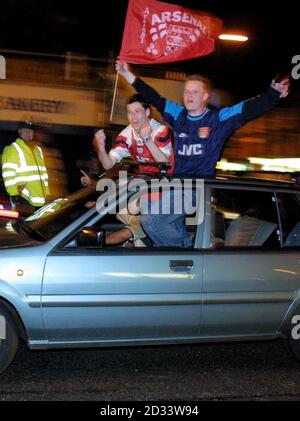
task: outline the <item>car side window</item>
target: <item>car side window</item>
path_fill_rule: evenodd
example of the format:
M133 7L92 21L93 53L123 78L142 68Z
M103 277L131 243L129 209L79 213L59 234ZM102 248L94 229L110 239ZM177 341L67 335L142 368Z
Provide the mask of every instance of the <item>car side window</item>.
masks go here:
M155 246L151 239L151 232L146 233L143 228L141 221L141 216L144 209L138 197L139 192L130 199L131 201L125 200L120 203L117 203L116 214L108 214L97 223L97 228L105 229L105 247L125 247L130 249L143 248L150 248ZM162 192L161 196L158 196L153 193L152 200L147 199L149 208L145 208L147 212L150 208L154 215L162 211L165 215L167 212L186 213L186 217L184 221L186 227L187 235L191 243L191 247L195 247L196 236L201 230L197 228L201 226L203 213L202 209L198 202L205 203L202 194L204 198L204 183L199 183L192 187L191 185L185 186L184 196L182 196L182 186L175 183L170 189ZM174 190L178 191L180 200L175 205L179 205L180 209L170 207L170 193ZM145 193L141 196L145 199Z
M140 222L140 215L120 214L115 215L107 215L94 226L105 230L105 247L124 247L132 249L147 247L153 247L153 243L150 238L143 229ZM195 240L197 225L186 224L186 227L189 237L194 245ZM189 215L190 218L195 217L195 215Z
M300 246L300 197L299 195L284 193L278 193L277 197L280 214L282 229L283 247L295 247Z
M150 247L153 245L150 239L146 234L142 228L140 221L140 214L135 215L127 213L118 213L117 215L109 214L97 224L97 228L98 227L105 230L105 247L125 247L129 248Z
M238 247L251 247L280 248L280 238L279 223L276 204L276 198L272 192L250 190L234 189L215 189L212 194L211 203L211 248Z
M104 244L101 248L117 248L124 247L129 249L146 248L152 248L154 245L151 239L142 228L141 221L141 214L137 212L136 214L126 212L126 208L122 208L122 212L112 213L108 213L104 216L98 218L96 222L86 225L99 231L104 231L103 234L105 239ZM192 247L194 247L198 226L199 217L196 212L188 215L185 219L186 229L189 237L192 243ZM69 248L74 248L78 247L76 239L77 235L81 232L82 228L75 234L73 238L63 246ZM96 235L92 231L91 236Z

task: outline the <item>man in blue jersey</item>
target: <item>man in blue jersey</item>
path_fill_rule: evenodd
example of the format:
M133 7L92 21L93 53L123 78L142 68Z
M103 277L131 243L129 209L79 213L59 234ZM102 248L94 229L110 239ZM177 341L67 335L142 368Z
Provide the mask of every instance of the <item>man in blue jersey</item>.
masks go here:
M150 103L161 113L165 122L170 126L174 133L175 175L186 176L209 177L214 175L216 163L219 159L224 144L228 137L238 128L268 111L278 103L280 99L288 95L291 83L287 77L278 83L273 80L271 85L265 93L232 106L219 109L212 109L207 106L211 90L210 81L198 75L194 75L187 78L184 85L183 100L184 106L177 104L162 97L151 87L132 73L127 64L121 61L117 61L116 70ZM156 246L176 246L186 247L192 246L187 233L182 227L184 223L184 215L158 215L142 215L142 226L151 238Z

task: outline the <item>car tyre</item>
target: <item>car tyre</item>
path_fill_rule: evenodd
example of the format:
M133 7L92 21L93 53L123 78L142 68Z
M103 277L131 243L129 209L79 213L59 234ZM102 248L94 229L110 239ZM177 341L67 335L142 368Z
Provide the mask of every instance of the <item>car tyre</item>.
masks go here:
M12 361L16 353L18 346L19 341L15 326L13 321L10 315L6 309L0 304L0 311L1 333L3 333L3 323L5 326L5 337L3 340L3 335L1 335L0 340L0 374L4 372L8 367Z

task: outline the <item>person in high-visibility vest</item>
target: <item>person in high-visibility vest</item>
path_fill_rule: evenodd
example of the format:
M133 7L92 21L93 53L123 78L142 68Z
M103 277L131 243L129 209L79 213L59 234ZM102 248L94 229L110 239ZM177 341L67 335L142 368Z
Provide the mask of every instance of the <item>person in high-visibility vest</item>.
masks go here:
M46 198L50 193L48 185L48 175L44 160L43 151L34 141L34 128L31 122L26 122L21 124L18 131L19 135L15 142L5 147L2 156L2 174L6 190L16 208L22 209L22 205L27 204L25 213L31 213L42 206L46 203Z

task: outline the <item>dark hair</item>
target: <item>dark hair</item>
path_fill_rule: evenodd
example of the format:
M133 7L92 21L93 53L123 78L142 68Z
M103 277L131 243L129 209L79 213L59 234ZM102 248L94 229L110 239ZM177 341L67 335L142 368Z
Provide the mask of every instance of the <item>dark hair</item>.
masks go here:
M19 130L25 129L34 130L34 127L32 123L30 122L26 122L28 121L19 123L18 127L18 131Z
M143 95L137 94L135 94L128 98L126 105L132 104L132 103L136 102L140 103L145 110L147 109L151 109L151 108L150 104L146 102L142 96Z
M201 75L197 74L193 74L186 77L185 82L190 81L198 81L202 82L205 86L208 92L211 92L213 88L213 84L212 84L211 80Z

